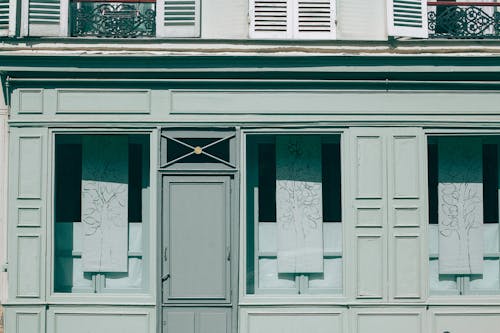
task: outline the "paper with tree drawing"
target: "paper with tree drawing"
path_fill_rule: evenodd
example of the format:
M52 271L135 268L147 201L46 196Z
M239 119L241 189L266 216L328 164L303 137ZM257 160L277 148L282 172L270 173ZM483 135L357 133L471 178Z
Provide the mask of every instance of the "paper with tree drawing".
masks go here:
M127 272L128 251L128 140L127 136L102 135L83 137L82 160L82 220L84 228L84 234L82 258L83 262L83 270L87 272Z
M482 227L483 223L482 148L481 138L440 138L438 149L439 163L438 169L439 231L439 274L483 274L483 238Z
M321 142L319 136L291 135L289 136L278 136L276 142L276 197L278 244L278 273L304 273L323 272L322 192L321 151Z

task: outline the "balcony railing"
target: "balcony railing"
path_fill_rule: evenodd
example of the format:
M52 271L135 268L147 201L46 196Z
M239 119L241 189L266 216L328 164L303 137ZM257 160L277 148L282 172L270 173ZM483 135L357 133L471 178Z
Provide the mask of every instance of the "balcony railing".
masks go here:
M80 37L84 36L107 37L117 38L144 37L151 37L155 35L155 0L109 0L105 1L87 0L71 0L71 35Z
M474 39L500 38L500 3L486 2L465 2L443 1L428 2L428 20L429 38Z

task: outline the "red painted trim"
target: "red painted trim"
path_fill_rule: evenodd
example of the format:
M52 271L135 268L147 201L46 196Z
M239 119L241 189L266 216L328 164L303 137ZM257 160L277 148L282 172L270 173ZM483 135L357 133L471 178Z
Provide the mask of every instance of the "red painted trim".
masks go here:
M440 1L438 2L427 2L428 7L429 6L484 6L493 7L500 6L500 3L484 2L458 2L444 1Z

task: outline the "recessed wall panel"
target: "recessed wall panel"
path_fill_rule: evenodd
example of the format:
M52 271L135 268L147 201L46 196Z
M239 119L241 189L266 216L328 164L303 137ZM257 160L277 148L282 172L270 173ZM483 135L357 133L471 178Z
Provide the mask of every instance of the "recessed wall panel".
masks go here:
M40 254L41 250L40 245L40 240L39 236L34 235L30 236L18 236L17 241L17 297L40 297Z
M41 194L42 170L41 171L42 155L42 137L19 137L19 146L18 177L18 198L35 199L41 199Z
M420 314L392 313L394 314L389 313L385 314L381 313L371 313L369 314L358 314L356 318L356 325L357 329L355 333L422 333L422 326Z
M393 139L393 156L393 175L394 197L397 198L418 198L419 194L419 156L418 141L417 137L411 136L407 137L399 136L395 136Z
M290 313L286 314L282 313L274 313L260 314L248 314L246 329L243 333L278 333L301 332L328 333L338 333L342 332L342 323L341 316L337 314L305 313Z
M358 137L356 141L357 149L357 175L356 173L357 185L357 198L382 198L383 192L383 138L376 136L371 137Z
M356 211L357 216L356 225L358 227L382 227L382 217L383 219L382 209L378 207L358 207Z
M40 210L42 210L38 207L18 207L17 225L20 227L39 227L41 222L41 214Z
M142 332L147 333L152 333L149 328L149 318L147 314L127 313L68 313L59 313L55 312L53 320L54 329L53 333L134 333Z
M378 236L357 236L357 292L356 296L359 298L383 298L383 250L382 237Z
M151 100L150 91L146 90L57 90L57 114L87 114L91 113L100 114L118 114L122 113L129 114L149 114L151 107Z
M41 322L40 313L24 313L20 312L16 314L16 333L41 333L40 330Z
M395 263L394 276L395 288L395 298L419 298L421 293L420 288L421 267L420 244L420 238L417 236L395 236L394 240L395 244L394 248Z
M20 90L19 95L19 114L39 114L43 113L43 90L39 89L29 89L24 90Z

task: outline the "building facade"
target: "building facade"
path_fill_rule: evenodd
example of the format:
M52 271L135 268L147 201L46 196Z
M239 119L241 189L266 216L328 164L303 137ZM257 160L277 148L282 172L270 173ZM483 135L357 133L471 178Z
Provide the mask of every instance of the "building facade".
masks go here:
M6 333L116 332L183 333L266 333L270 332L367 333L440 333L497 332L500 325L499 149L500 139L500 70L499 13L494 2L443 3L412 0L141 0L126 1L58 0L0 0L0 69L3 97L0 109L1 189L0 233L3 238L2 298Z

